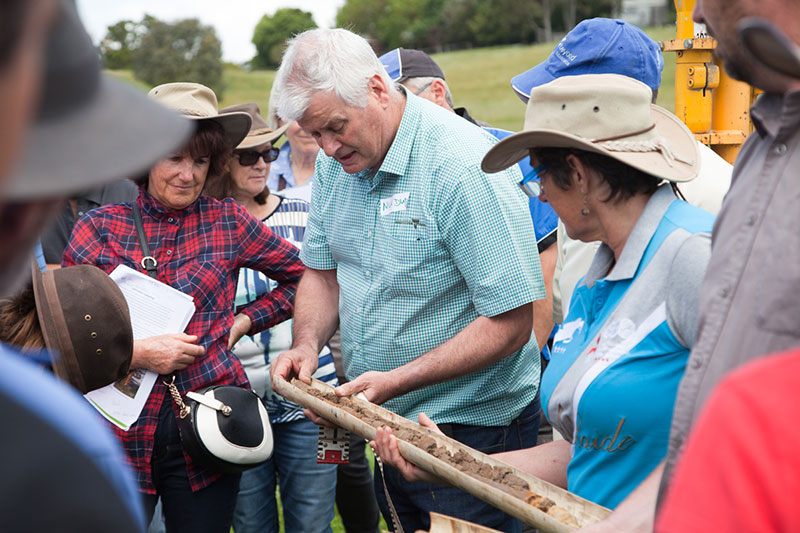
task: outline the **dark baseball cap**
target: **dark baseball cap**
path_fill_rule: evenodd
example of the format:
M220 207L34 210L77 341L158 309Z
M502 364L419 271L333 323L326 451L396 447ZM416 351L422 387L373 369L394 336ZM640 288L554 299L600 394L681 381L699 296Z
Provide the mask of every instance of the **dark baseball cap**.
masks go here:
M444 73L438 65L431 57L421 50L411 49L397 48L383 55L379 59L394 82L401 82L409 78L424 77L433 77L445 80Z

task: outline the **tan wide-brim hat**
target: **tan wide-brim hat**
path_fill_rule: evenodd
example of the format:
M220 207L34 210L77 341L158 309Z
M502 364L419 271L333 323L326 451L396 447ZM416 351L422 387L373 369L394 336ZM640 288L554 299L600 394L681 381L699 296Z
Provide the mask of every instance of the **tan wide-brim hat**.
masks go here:
M133 353L133 332L127 303L119 287L104 271L92 265L79 265L41 272L34 260L32 267L33 285L38 318L46 345L50 352L54 373L84 394L109 384L123 377L128 373Z
M489 150L482 161L482 169L487 172L498 172L511 166L528 156L530 148L573 148L605 155L651 175L675 182L684 182L696 178L699 169L700 155L696 140L688 128L673 114L651 103L652 93L648 86L637 80L614 74L591 74L576 76L566 76L532 89L526 111L524 130L502 140Z
M275 129L270 128L266 121L261 115L259 106L255 103L247 103L226 107L220 110L220 114L243 112L248 114L251 118L252 122L250 130L246 136L236 148L241 149L253 148L268 143L273 143L283 135L289 125L288 123Z
M226 138L234 148L244 139L251 127L251 117L246 113L240 112L220 114L218 110L218 102L215 93L209 88L201 84L185 82L175 82L159 85L150 90L148 96L168 108L181 114L190 120L207 120L217 122L225 131Z

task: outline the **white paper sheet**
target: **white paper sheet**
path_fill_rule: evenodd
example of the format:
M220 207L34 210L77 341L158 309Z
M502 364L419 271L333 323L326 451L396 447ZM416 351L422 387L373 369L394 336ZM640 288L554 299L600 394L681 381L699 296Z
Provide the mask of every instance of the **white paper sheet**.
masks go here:
M110 275L120 288L128 304L131 320L134 340L165 334L183 332L194 314L195 308L192 297L144 274L138 272L121 264ZM137 420L156 381L158 374L152 371L141 369L132 369L128 375L114 383L90 392L84 396L107 420L126 431Z

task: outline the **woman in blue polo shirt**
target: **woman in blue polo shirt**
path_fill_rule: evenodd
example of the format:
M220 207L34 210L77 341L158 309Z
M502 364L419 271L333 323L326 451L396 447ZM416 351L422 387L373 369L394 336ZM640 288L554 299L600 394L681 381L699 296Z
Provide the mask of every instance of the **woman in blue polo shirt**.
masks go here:
M541 378L542 405L549 421L567 440L497 455L503 460L602 505L614 508L653 472L657 474L666 451L674 400L697 329L698 295L710 253L712 215L677 198L675 183L692 180L698 173L699 153L692 133L672 114L651 104L651 89L634 79L611 74L564 77L532 90L526 114L525 130L498 143L485 156L482 166L488 172L498 171L529 155L541 181L524 181L520 184L527 193L551 204L572 238L584 241L603 241L588 272L575 290L565 322L555 338L551 362ZM386 462L397 465L410 480L428 476L400 458L389 431L381 430L375 446Z

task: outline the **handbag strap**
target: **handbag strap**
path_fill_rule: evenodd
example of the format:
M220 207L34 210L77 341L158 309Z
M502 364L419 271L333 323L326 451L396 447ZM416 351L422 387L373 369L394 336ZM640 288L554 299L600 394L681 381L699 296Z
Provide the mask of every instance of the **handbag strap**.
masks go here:
M172 379L170 383L162 379L162 382L169 390L171 396L173 400L179 409L179 417L182 419L189 415L191 411L191 407L185 404L176 385L174 384L176 376L172 375Z
M133 215L136 226L138 236L143 252L144 257L141 262L142 266L152 278L157 278L156 268L158 263L156 259L151 255L144 230L141 213L137 202L135 200L132 205Z

